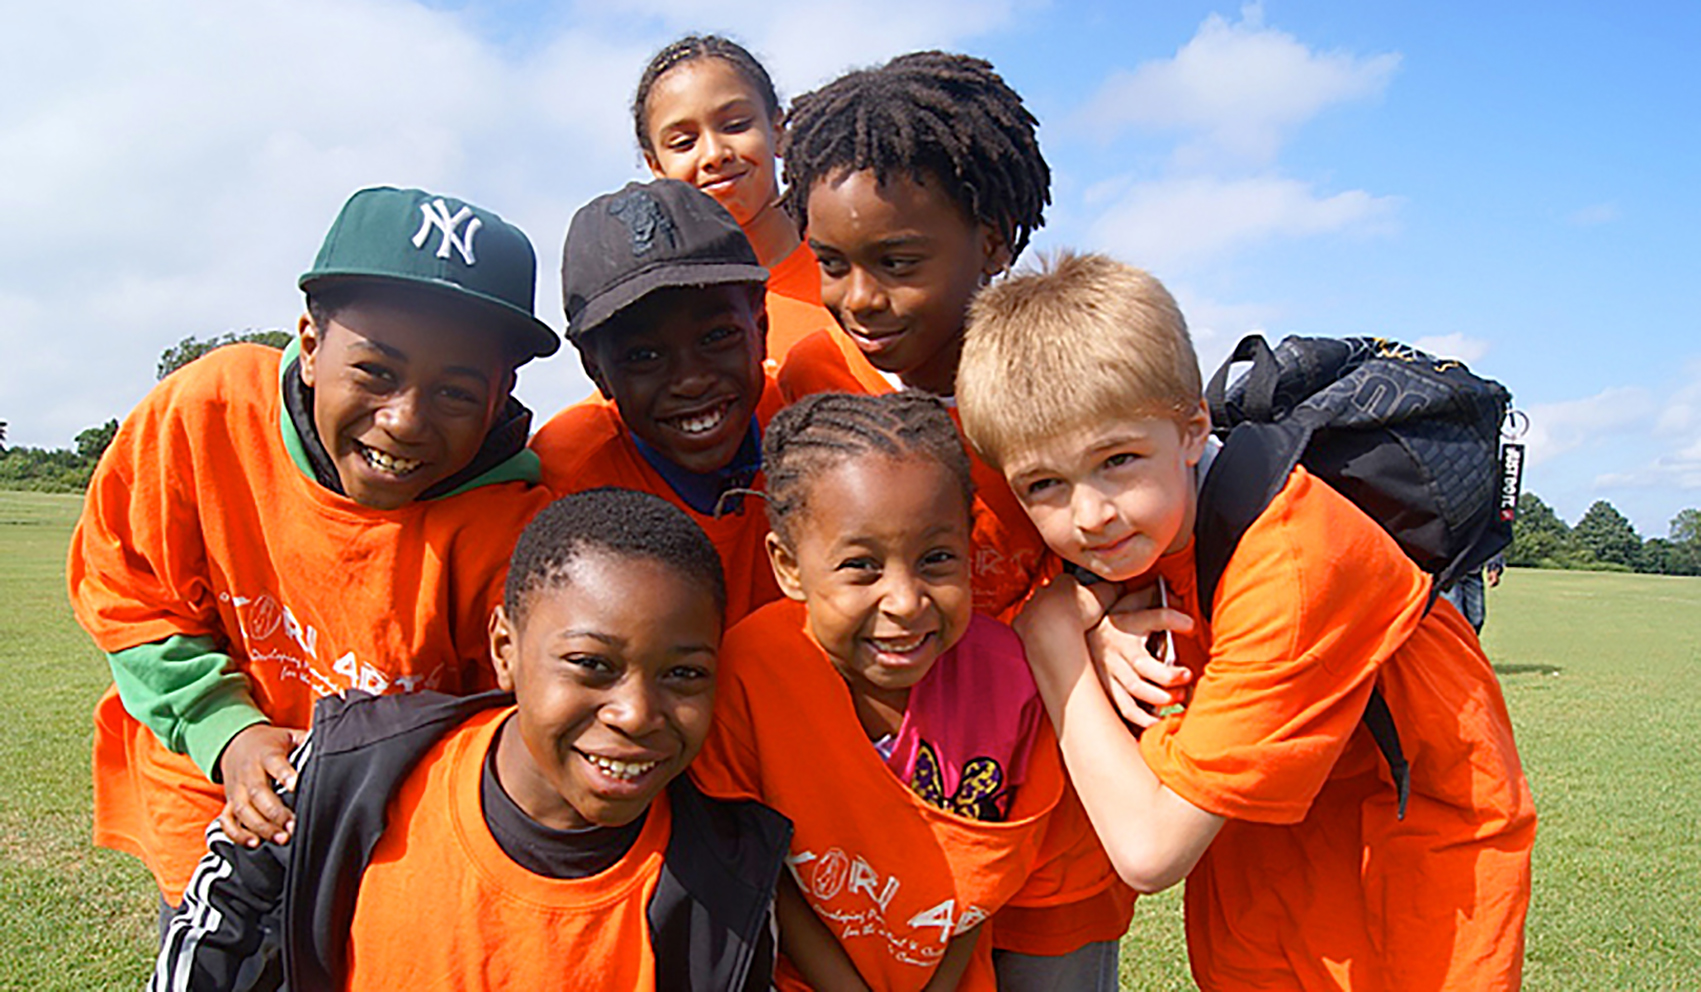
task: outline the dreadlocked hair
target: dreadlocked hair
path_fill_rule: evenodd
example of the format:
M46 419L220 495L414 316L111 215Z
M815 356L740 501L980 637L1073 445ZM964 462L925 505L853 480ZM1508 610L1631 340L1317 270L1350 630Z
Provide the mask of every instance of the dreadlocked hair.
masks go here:
M921 392L907 390L875 396L844 393L813 393L775 415L763 435L763 466L766 477L766 503L770 529L789 545L793 543L788 521L806 510L812 483L833 465L850 458L875 454L893 458L919 456L935 460L957 479L966 507L974 497L970 463L950 414L937 398Z
M728 63L760 97L770 121L778 121L780 114L780 104L775 87L767 71L749 51L734 41L718 35L687 35L667 45L653 56L641 76L632 104L633 119L638 143L645 153L654 154L654 149L649 135L647 101L656 82L671 69L696 59L717 58Z
M873 170L880 184L897 172L919 182L935 177L965 215L1003 235L1013 263L1044 220L1044 207L1050 203L1050 174L1036 137L1037 120L986 60L960 54L929 51L902 55L877 68L854 71L794 100L778 152L784 163L787 208L803 229L808 196L815 184L841 171Z
M628 559L646 558L668 566L711 595L718 611L724 615L727 596L722 563L716 549L699 526L678 508L653 494L612 487L600 487L562 497L547 505L525 528L518 539L510 561L504 592L504 606L509 617L519 622L531 593L543 588L567 583L573 564L590 554L602 553Z

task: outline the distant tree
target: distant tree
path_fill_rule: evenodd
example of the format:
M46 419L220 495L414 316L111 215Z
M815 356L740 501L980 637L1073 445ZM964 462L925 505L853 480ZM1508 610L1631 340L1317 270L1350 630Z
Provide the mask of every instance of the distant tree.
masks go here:
M240 333L230 332L212 337L204 341L192 336L186 337L162 353L156 371L156 379L163 379L173 371L210 352L226 345L249 342L261 344L280 349L285 348L294 335L286 331L277 329L257 330L251 329Z
M1508 565L1553 568L1588 568L1596 563L1592 553L1578 542L1565 522L1535 493L1526 491L1520 496L1513 524L1513 541L1507 552Z
M1606 500L1597 500L1585 513L1573 529L1573 534L1580 543L1591 551L1599 561L1635 569L1640 563L1644 543L1631 523Z
M91 466L97 463L113 439L119 426L118 419L111 419L102 425L86 429L77 435L74 442L77 456Z
M1701 550L1701 509L1686 508L1673 517L1669 525L1669 537L1672 542L1693 545ZM3 440L3 431L0 431L0 440Z
M1652 538L1643 543L1640 571L1670 575L1701 575L1701 545L1694 545L1663 538Z

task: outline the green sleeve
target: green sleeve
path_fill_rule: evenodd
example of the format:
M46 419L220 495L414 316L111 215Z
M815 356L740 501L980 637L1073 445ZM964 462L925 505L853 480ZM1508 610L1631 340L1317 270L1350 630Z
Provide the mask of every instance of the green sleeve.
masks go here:
M210 637L174 635L162 641L137 646L108 655L118 693L128 713L154 733L164 747L176 753L185 754L213 781L219 781L217 763L227 743L245 727L269 721L253 702L247 677L232 666L231 660Z

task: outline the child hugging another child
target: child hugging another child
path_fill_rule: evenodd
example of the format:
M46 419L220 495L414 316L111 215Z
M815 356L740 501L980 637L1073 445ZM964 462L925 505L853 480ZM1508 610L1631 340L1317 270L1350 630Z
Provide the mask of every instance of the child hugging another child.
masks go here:
M721 554L728 578L728 623L780 595L762 547L767 528L763 513L743 495L760 484L762 427L781 405L781 395L762 367L767 319L764 307L764 270L734 219L710 197L677 180L659 179L595 198L576 212L566 237L562 275L569 338L600 395L561 411L530 442L542 461L544 483L559 494L610 484L650 492L683 509L706 531Z
M1508 990L1519 988L1535 814L1496 677L1467 623L1453 610L1431 609L1430 580L1377 523L1339 493L1297 466L1233 549L1206 614L1198 600L1193 539L1219 518L1199 501L1209 475L1209 421L1187 326L1169 293L1152 277L1101 256L1065 256L1040 271L1013 276L977 297L958 381L964 424L979 450L1002 469L1054 552L1108 581L1085 586L1065 575L1034 596L1017 623L1078 793L1121 876L1141 891L1158 891L1185 877L1187 929L1192 971L1201 988ZM1187 707L1138 732L1124 722L1094 667L1145 656L1146 635L1165 629L1197 680ZM1377 687L1397 724L1411 776L1405 808L1362 718ZM1171 609L1151 611L1113 602L1162 580Z
M564 498L546 507L520 536L487 640L501 692L459 699L429 692L400 697L349 696L320 702L308 740L295 757L299 783L285 791L300 823L289 845L238 846L217 829L160 953L153 989L297 989L694 989L751 992L768 988L774 960L772 909L790 830L784 818L757 804L708 800L681 774L700 748L711 721L725 590L717 553L688 517L655 496L602 488Z
M796 223L783 208L777 174L776 150L786 122L770 74L748 50L725 37L691 35L679 39L655 53L643 72L633 102L634 127L646 163L655 177L682 180L711 196L727 210L747 236L761 265L767 267L768 367L775 370L796 341L833 323L821 305L820 280L815 257L801 241Z
M287 756L307 726L314 699L346 690L472 692L491 685L484 634L514 537L548 498L526 443L531 413L510 397L518 365L559 348L557 335L532 315L536 257L524 234L487 209L418 190L374 188L358 191L344 205L300 287L307 296L298 336L283 353L252 344L221 348L166 377L128 416L94 474L68 557L69 592L78 620L109 658L116 686L96 705L94 741L95 842L143 857L160 887L164 923L205 847L204 831L224 807L226 831L246 844L288 835L292 816L273 790L295 778Z
M766 436L770 559L787 598L755 612L727 635L714 731L692 773L710 794L756 797L794 820L791 862L795 878L781 893L782 988L815 987L895 990L992 988L991 944L982 924L1025 884L1063 785L1058 753L1014 635L1002 624L971 612L970 466L953 422L934 397L908 392L878 396L824 393L806 398L775 417Z

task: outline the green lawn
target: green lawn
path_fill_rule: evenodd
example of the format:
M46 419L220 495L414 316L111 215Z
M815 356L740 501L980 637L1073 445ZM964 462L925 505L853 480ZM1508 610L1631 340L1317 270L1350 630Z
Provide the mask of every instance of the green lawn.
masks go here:
M1701 719L1701 579L1514 570L1490 596L1486 648L1500 670L1541 815L1525 987L1532 990L1701 989L1701 791L1691 774ZM144 870L133 859L89 848L89 713L109 680L103 660L73 622L64 594L63 551L80 502L76 497L0 492L0 702L6 714L0 725L0 989L136 988L149 969L156 898ZM1144 990L1188 989L1178 893L1143 900L1124 948L1124 986Z

